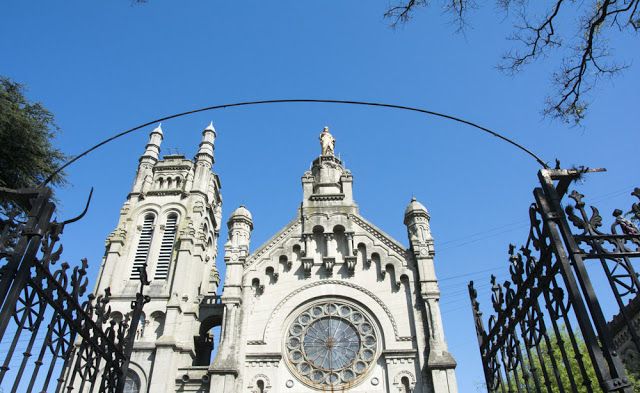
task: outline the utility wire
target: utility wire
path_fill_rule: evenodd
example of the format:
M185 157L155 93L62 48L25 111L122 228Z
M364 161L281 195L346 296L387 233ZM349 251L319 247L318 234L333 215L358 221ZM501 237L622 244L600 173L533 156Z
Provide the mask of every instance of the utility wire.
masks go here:
M540 165L544 168L550 168L547 164L529 149L509 138L504 136L497 132L473 122L451 115L425 109L393 104L373 102L344 100L320 99L277 99L275 100L270 100L248 101L210 106L161 117L144 123L114 135L102 141L81 153L65 163L47 178L40 186L45 186L57 175L63 170L81 158L102 146L114 140L133 132L153 124L172 119L202 112L235 107L269 104L294 103L325 103L355 105L380 107L412 111L443 118L471 126L500 139L522 151L534 159Z

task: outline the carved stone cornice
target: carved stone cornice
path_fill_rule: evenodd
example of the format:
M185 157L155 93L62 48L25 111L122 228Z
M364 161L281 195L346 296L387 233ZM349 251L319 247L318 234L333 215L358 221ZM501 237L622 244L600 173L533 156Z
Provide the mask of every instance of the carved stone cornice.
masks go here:
M286 239L289 235L300 227L301 221L297 218L286 226L279 232L247 258L246 265L247 267L251 266L261 259L263 255L264 255L270 251L278 244L282 241Z
M342 200L346 197L345 196L344 194L314 194L309 197L309 200L314 201L337 201Z
M347 266L349 273L353 275L354 273L357 260L357 257L355 256L348 256L343 258Z
M306 258L301 258L303 268L305 276L307 278L311 276L311 269L314 263L314 259L312 258L304 257Z
M336 261L334 257L323 257L323 265L329 276L333 276L333 268L335 264Z
M352 220L357 224L375 237L388 247L397 253L402 256L406 256L407 250L403 248L401 244L397 243L388 236L377 229L370 224L366 222L360 217L354 214L350 214L349 217Z

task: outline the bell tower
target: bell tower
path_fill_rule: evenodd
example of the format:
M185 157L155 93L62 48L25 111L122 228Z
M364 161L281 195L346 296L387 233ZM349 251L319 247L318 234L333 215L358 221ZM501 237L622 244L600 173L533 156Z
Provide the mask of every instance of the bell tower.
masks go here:
M138 287L139 267L145 267L151 282L144 292L152 299L144 308L145 313L140 321L132 356L130 370L127 380L129 391L142 392L157 392L172 391L176 384L177 370L197 364L197 357L207 350L207 343L199 339L198 307L202 300L216 294L220 278L215 263L220 225L222 202L219 177L213 172L216 131L211 123L203 132L199 148L193 161L177 154L160 156L160 148L164 135L160 125L151 132L146 148L140 159L132 189L122 207L117 227L106 239L106 249L95 293L101 293L109 286L112 294L111 305L114 318L126 318Z

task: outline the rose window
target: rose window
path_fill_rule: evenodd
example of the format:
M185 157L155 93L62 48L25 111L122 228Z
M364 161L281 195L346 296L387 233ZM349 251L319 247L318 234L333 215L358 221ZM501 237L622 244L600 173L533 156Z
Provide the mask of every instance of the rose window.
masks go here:
M286 341L286 352L292 367L303 382L313 385L327 385L335 387L345 384L352 384L367 372L375 359L377 350L377 338L372 324L368 317L360 311L352 306L338 301L332 301L311 306L300 313L290 326Z

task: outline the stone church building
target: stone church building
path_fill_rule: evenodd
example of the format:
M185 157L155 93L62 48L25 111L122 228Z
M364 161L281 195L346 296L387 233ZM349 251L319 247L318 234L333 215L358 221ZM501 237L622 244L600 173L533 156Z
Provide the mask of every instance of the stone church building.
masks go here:
M248 207L240 206L227 217L228 237L224 246L225 288L219 288L220 278L216 264L218 235L223 218L220 178L213 171L216 132L211 124L203 132L199 149L193 161L181 155L159 155L163 134L161 127L152 130L131 191L121 210L117 227L106 239L106 250L97 285L97 293L111 287L113 318L124 318L139 286L137 268L145 264L151 281L146 294L151 297L139 326L125 392L297 393L326 391L373 392L456 393L455 361L447 349L439 305L440 294L434 267L435 252L427 208L413 198L399 218L407 226L408 244L396 241L361 215L353 195L353 175L334 154L335 140L326 127L320 135L321 153L302 176L302 202L295 218L258 248L250 245L254 222Z

